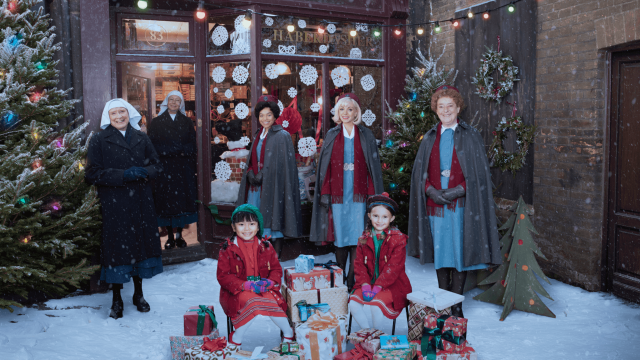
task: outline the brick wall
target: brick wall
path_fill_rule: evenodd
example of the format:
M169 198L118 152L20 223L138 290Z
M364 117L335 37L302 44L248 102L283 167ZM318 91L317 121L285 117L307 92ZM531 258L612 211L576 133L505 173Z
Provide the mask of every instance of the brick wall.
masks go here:
M232 173L230 177L229 181L237 182L240 183L242 179L242 173L246 167L246 163L247 157L241 157L238 158L234 157L229 157L225 159L230 166Z

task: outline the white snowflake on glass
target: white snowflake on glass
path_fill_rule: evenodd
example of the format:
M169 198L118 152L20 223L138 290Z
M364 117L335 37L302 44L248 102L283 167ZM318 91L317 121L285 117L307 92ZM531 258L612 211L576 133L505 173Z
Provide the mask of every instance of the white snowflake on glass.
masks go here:
M279 99L277 104L280 109L280 112L281 114L284 109L284 106L282 102Z
M235 81L239 84L244 84L248 78L249 74L248 69L241 65L238 65L233 71L232 76L234 80Z
M282 124L283 128L288 128L289 126L289 122L286 120L284 120Z
M234 45L232 50L232 54L243 54L250 53L250 46L248 42L244 41L237 41Z
M314 112L318 112L320 109L320 105L317 103L313 103L310 107L310 109Z
M335 115L335 108L331 108L330 113L332 114L330 115Z
M216 28L212 33L211 38L215 46L220 46L226 43L228 39L228 33L225 27L221 25L217 27Z
M240 140L241 144L246 147L250 142L250 140L247 136L243 136Z
M263 46L267 48L271 48L270 47L272 44L270 39L267 39L263 40Z
M372 76L373 75L368 74L368 75L363 76L360 81L361 84L363 89L366 91L368 91L372 90L375 86L375 81Z
M225 110L223 105L219 105L217 108L218 115L219 114L225 113L224 112Z
M315 155L317 151L317 146L314 138L312 137L304 137L299 140L298 143L299 154L304 157L309 157Z
M270 79L276 79L278 76L279 75L275 64L271 63L273 64L268 64L265 68L265 72L267 77Z
M274 22L273 18L271 17L266 17L265 20L265 25L270 26L272 26Z
M352 48L350 51L350 56L348 57L358 59L362 58L362 53L360 49L358 48Z
M218 88L216 87L214 87L213 90L214 93L218 93Z
M309 86L315 83L318 77L318 75L317 71L314 66L310 65L304 65L300 71L300 77L301 81L306 85Z
M327 27L327 31L331 34L335 33L336 30L336 26L333 24L329 24Z
M234 24L235 30L238 32L245 32L249 30L243 26L242 23L244 21L245 17L245 15L240 15L235 19Z
M287 92L290 97L292 98L296 96L297 94L297 89L293 87L290 87Z
M301 28L306 28L306 24L307 25L305 20L300 19L298 22L298 27Z
M343 66L338 66L331 71L331 77L335 86L337 87L341 87L349 83L349 69Z
M231 99L233 96L233 92L229 89L228 88L225 92L225 97L228 97L226 98Z
M212 70L212 78L214 82L218 83L222 83L226 77L226 70L220 66L218 66Z
M367 109L364 114L362 114L361 118L364 123L368 126L370 126L375 122L376 118L376 116L371 110Z
M326 53L328 50L328 46L326 45L320 45L319 47L319 51L322 53Z
M225 161L220 161L216 163L214 172L216 176L216 178L221 180L223 181L227 181L230 177L232 172L229 164Z
M246 169L247 165L246 166L246 162L240 162L239 165L240 169L244 169L242 170Z
M368 25L366 24L360 24L356 23L356 30L358 31L362 31L367 32L368 30Z
M244 119L248 116L249 110L249 109L245 103L240 103L236 105L234 110L236 115L239 119Z
M220 142L220 138L216 136L213 140L215 144L219 144Z
M296 50L296 49L295 45L288 46L284 45L279 45L278 48L279 53L284 54L289 54L291 55L295 54Z

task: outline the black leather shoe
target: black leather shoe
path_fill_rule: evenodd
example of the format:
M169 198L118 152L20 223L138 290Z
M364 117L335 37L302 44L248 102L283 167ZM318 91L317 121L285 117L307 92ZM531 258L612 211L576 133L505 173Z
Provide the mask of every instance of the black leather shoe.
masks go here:
M150 306L146 301L143 296L144 295L140 295L134 294L133 299L133 304L136 305L138 311L141 312L149 312L150 310Z
M176 247L176 241L173 239L169 238L165 244L164 246L166 250L168 250L172 249Z
M120 300L113 301L109 317L116 319L118 319L123 317L123 303L122 299L118 299Z
M183 238L181 233L177 233L176 236L176 243L177 247L182 248L188 247L186 242Z

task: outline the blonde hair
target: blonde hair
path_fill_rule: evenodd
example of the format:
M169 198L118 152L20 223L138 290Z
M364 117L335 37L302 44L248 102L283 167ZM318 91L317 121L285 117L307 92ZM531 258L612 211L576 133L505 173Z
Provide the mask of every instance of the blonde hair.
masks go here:
M338 111L340 106L350 104L354 106L357 110L357 116L353 124L358 125L362 122L361 117L361 111L360 107L356 101L348 97L344 97L337 102L334 107L334 114L332 120L337 124L341 124L342 122L339 117Z

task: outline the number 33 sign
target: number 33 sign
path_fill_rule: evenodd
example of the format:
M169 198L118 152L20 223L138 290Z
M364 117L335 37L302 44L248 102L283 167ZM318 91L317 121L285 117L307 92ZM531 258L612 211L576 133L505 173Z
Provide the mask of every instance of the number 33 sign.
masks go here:
M157 24L150 24L147 28L145 32L145 39L148 44L155 47L159 47L164 45L167 41L168 35L167 30L161 26Z

